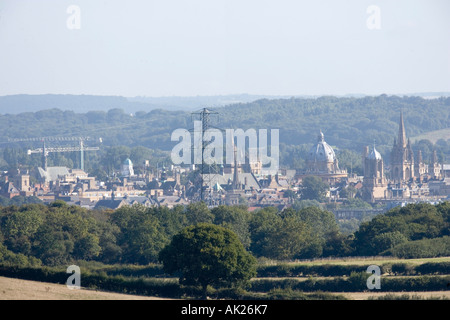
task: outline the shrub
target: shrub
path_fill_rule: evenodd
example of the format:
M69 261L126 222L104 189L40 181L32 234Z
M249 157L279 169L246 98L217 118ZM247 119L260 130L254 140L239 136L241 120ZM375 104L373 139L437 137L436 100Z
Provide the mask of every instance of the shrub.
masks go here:
M386 254L390 254L397 257L402 258L408 259L415 258L427 258L445 256L450 256L450 237L448 236L438 238L430 239L425 239L413 241L409 241L405 243L400 244L382 253L382 255Z
M418 266L416 266L415 270L417 273L424 274L448 274L450 271L450 262L445 262L435 263L429 262L431 263L425 263Z
M415 269L414 265L405 263L395 263L397 264L392 264L391 270L394 274L398 275L400 274L404 275L408 275L415 274Z

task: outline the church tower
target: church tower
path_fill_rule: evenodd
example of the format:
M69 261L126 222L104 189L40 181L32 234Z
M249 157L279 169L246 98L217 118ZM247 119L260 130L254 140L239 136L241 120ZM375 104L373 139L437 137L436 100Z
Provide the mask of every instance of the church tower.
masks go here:
M433 153L429 167L429 172L431 176L431 179L435 179L438 180L442 178L441 169L441 165L439 164L436 150L434 150Z
M395 183L402 183L407 182L414 177L415 173L414 168L414 157L411 146L410 139L406 140L406 136L403 117L403 113L400 114L399 130L397 140L394 140L394 144L391 153L391 177Z
M424 163L421 150L419 150L418 149L414 167L415 171L415 178L416 178L418 182L422 182L427 174L428 172L428 166Z
M363 152L364 164L363 192L363 198L368 201L373 202L378 199L382 199L386 198L387 186L387 180L384 174L384 165L383 160L380 153L376 149L374 144L372 151L369 154L369 149L366 145Z

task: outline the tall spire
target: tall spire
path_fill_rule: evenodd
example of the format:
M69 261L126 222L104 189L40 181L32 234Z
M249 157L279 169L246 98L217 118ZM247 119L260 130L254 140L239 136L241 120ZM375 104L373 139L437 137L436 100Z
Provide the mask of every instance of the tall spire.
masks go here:
M406 143L406 136L405 132L403 116L403 112L401 110L400 119L399 127L398 140L398 145L404 148L407 144Z
M422 153L420 149L419 148L417 155L418 162L420 165L423 161L422 157Z
M438 159L436 150L434 150L432 156L432 163L434 164L438 163Z

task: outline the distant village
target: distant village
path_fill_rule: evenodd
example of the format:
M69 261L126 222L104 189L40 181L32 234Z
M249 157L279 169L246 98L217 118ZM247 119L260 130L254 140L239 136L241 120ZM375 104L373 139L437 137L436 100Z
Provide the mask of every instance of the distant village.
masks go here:
M116 209L126 205L141 204L145 206L166 206L170 208L179 205L186 205L195 201L204 200L209 206L246 204L249 211L268 206L275 206L281 210L293 204L293 199L285 190L291 190L295 193L302 189L302 180L307 176L318 176L330 186L325 198L328 203L341 203L349 197L354 196L354 192L342 192L350 190L357 191L364 201L387 208L412 202L429 202L433 203L450 199L450 164L439 163L436 154L425 163L420 151L414 153L406 136L402 113L399 120L398 136L394 137L388 171L381 155L376 149L376 145L365 147L361 153L364 169L363 175L359 176L341 169L334 150L326 141L324 134L318 130L317 141L307 154L306 169L300 172L281 168L275 175L262 175L262 164L257 162L217 166L206 173L194 175L199 166L169 166L151 170L147 162L143 173L135 174L133 162L127 158L122 164L121 170L109 181L99 181L82 170L58 166L47 166L45 162L32 172L3 173L0 185L0 195L9 198L17 196L34 196L46 203L62 200L68 203L90 209ZM335 215L352 217L356 211L334 210ZM38 183L31 183L32 179Z

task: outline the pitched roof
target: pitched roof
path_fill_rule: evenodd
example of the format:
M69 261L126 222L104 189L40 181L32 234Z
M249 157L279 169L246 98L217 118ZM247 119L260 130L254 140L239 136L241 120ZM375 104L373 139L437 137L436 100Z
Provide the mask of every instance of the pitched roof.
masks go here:
M95 206L95 208L99 208L102 207L112 209L117 209L121 207L122 205L126 204L126 201L122 199L118 200L115 200L109 199L107 200L99 200Z
M222 174L204 174L204 182L210 184L209 186L213 187L217 184L222 185L227 185L232 182L234 177L232 173L226 173ZM246 189L254 188L255 189L260 189L261 187L258 181L255 176L251 173L238 173L239 183L244 184Z

